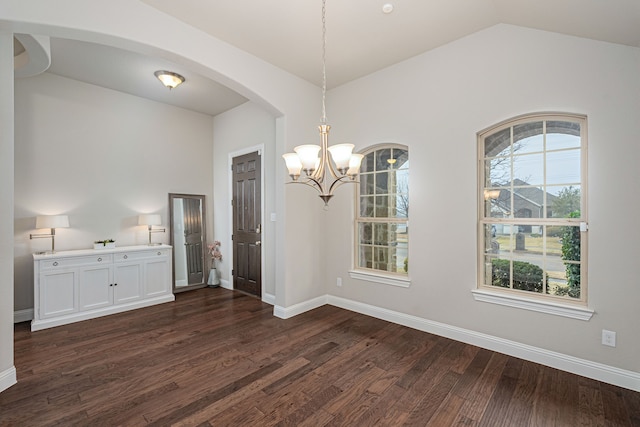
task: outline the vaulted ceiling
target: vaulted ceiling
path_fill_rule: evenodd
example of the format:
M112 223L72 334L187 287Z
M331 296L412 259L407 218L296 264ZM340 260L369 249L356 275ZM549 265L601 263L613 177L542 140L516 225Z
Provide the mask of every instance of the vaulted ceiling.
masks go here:
M326 2L327 41L327 76L329 89L497 24L504 23L631 46L640 47L640 0L330 0ZM320 86L322 43L321 0L141 0L142 2L315 84ZM120 50L76 41L53 39L51 73L214 115L245 102L244 98L225 87L182 69L178 65ZM173 67L172 71L189 73L189 84L175 89L170 96L153 77L153 71ZM394 7L391 13L383 13L383 5L389 3Z

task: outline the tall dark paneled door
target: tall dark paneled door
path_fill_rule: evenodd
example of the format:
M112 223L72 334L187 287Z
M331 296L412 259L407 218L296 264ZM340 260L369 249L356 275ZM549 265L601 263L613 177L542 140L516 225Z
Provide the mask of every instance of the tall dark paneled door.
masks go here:
M234 274L233 279L234 289L261 297L261 220L262 216L261 207L261 160L258 151L233 158L232 164L233 174L233 265Z

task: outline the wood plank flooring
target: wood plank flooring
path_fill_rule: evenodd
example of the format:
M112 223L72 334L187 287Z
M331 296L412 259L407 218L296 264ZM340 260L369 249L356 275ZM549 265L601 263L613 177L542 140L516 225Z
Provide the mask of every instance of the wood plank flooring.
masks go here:
M631 391L330 306L325 306L285 321L272 316L273 307L244 294L219 288L207 288L176 295L176 302L31 333L28 322L16 325L14 350L19 383L0 394L0 426L170 426L397 426L401 425L460 426L640 426L640 393Z

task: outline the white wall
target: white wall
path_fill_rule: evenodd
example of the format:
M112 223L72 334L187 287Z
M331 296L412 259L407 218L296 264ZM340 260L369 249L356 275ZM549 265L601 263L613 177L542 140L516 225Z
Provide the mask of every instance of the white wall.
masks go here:
M12 55L0 55L0 76L6 76L0 80L0 137L0 219L0 242L4 242L0 247L0 392L16 382L16 372L13 361L13 302L14 298L13 279L14 274L13 223L13 203L14 191L13 187L14 179L14 114L13 59ZM0 31L0 52L13 52L13 34Z
M147 244L148 239L147 227L137 225L137 215L141 213L160 213L167 233L153 233L153 242L170 243L169 227L168 193L204 194L207 199L207 211L211 213L213 168L211 162L213 140L212 117L46 73L35 77L15 80L15 89L15 309L20 310L33 308L33 252L50 249L51 239L29 239L29 234L43 232L35 229L35 216L43 214L69 214L70 228L56 230L56 250L91 248L94 240L115 239L118 246ZM209 213L207 220L207 229L210 235L213 224Z
M328 98L333 128L340 140L352 140L359 149L381 142L395 142L408 145L410 150L410 288L401 288L349 279L347 272L352 266L352 237L348 245L344 236L352 236L352 223L342 216L352 217L353 202L352 191L334 199L326 223L329 233L326 248L327 292L333 295L414 316L640 373L640 342L637 331L640 320L637 262L640 228L634 223L640 206L636 187L640 179L640 150L637 137L640 133L640 49L504 25L498 25L330 91ZM588 159L589 271L588 305L596 314L588 322L474 301L471 291L476 285L477 164L476 157L476 132L518 114L554 110L588 115ZM600 342L602 328L617 331L617 348L603 347ZM341 289L335 286L337 276L344 278Z
M230 171L229 163L230 155L241 152L245 153L262 146L262 159L264 180L262 238L262 247L264 263L263 276L264 299L272 300L275 295L275 262L277 255L275 248L275 224L270 221L270 213L275 212L275 196L276 186L275 171L282 165L278 164L275 154L276 131L275 126L276 120L272 115L253 103L249 102L219 115L214 118L214 147L213 151L214 191L216 202L214 206L214 238L221 241L222 245L223 260L218 264L223 280L233 287L231 272L232 266L231 216Z

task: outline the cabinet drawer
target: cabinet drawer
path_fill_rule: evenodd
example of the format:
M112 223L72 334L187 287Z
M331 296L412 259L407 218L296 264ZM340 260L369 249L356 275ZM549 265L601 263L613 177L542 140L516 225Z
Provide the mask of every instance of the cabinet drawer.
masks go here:
M60 269L71 267L95 264L107 264L113 262L112 254L106 254L102 255L95 255L79 257L59 258L55 258L39 261L40 269L42 271Z
M114 254L114 261L118 263L121 262L128 262L143 259L157 258L163 256L169 256L170 252L168 250L158 249L157 250L141 251L126 252L118 253Z

